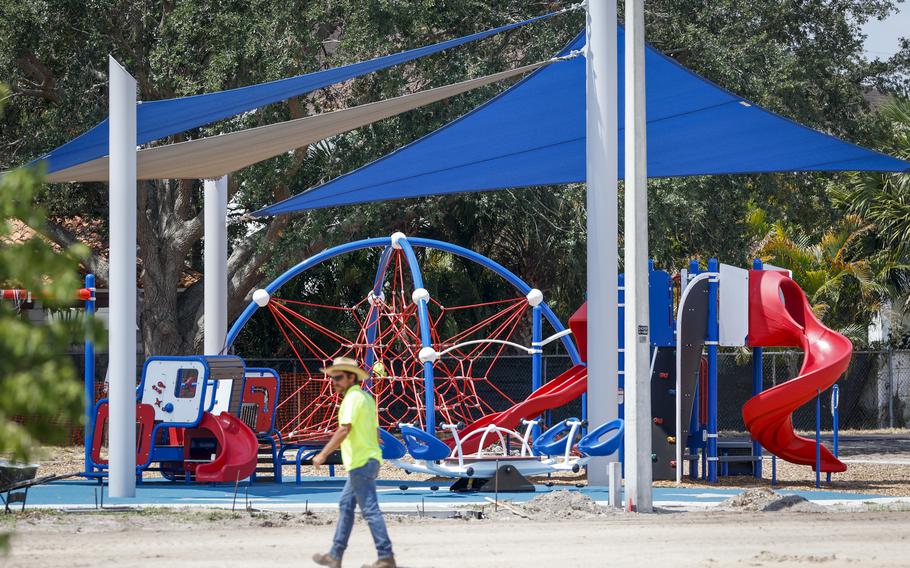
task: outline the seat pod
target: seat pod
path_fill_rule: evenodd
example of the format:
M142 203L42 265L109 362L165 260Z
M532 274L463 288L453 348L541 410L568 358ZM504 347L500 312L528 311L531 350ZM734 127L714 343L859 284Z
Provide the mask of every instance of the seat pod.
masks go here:
M380 443L382 451L382 458L386 460L395 460L403 458L407 453L406 447L394 436L390 433L380 428L379 430L380 438Z
M404 425L400 425L399 428L408 451L412 457L419 460L436 461L444 459L450 455L451 451L448 446L433 435L412 426Z
M537 455L552 456L565 454L566 450L566 443L571 444L575 440L570 440L568 435L572 428L572 422L577 422L577 418L568 418L551 427L539 436L534 442L532 446L533 452ZM562 438L558 437L565 434Z
M621 419L615 419L606 423L591 431L578 442L578 450L585 455L593 457L601 457L610 455L618 450L623 440L624 428L624 421ZM611 432L612 434L602 441L600 439Z

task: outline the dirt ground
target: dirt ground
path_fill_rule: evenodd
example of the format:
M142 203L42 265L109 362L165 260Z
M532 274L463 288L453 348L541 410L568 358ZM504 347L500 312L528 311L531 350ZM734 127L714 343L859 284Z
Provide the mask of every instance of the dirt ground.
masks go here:
M699 567L819 565L877 567L906 566L910 542L910 512L895 510L859 512L754 512L722 511L650 514L618 513L589 514L582 517L526 519L503 509L494 514L490 505L487 518L470 520L405 517L389 517L389 529L400 565L406 568L464 566L479 568L574 566L695 566ZM0 563L11 568L73 566L216 566L220 568L283 565L310 566L309 557L328 548L333 532L334 514L232 513L228 511L162 510L124 513L69 513L32 511L17 517L0 517L0 529L16 528L10 555ZM344 565L357 566L374 558L367 528L359 520Z
M848 471L833 476L831 484L823 484L822 490L836 490L892 496L910 496L910 433L904 431L846 432L841 436L840 454L848 463ZM82 471L83 448L78 446L66 448L44 448L38 460L40 464L39 475L46 475ZM812 468L790 464L777 459L777 488L814 490L815 477ZM717 485L731 487L768 487L771 474L771 461L766 459L763 465L764 480L743 476L720 478ZM406 473L385 463L379 478L412 481L431 479L427 476ZM584 475L563 474L534 480L540 483L551 482L557 485L573 485L586 482ZM303 466L303 476L328 475L328 469ZM685 481L683 487L706 487L708 483L700 481ZM292 480L295 474L293 467L287 466L284 470L285 479ZM675 487L677 483L657 481L654 485ZM826 445L831 446L830 436L822 438ZM337 467L338 475L345 475L343 467ZM156 474L149 473L150 478Z

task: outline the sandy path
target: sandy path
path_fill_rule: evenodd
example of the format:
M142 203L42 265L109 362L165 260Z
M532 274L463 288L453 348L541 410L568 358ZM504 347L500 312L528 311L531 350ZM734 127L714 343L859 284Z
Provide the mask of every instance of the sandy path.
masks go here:
M910 514L903 512L833 513L731 513L713 512L651 515L614 514L588 521L524 521L517 518L475 521L403 519L390 521L390 530L402 567L454 567L480 568L556 566L786 566L804 564L831 566L907 566L910 561ZM212 512L207 520L197 513L194 518L180 518L179 514L163 519L150 515L72 515L47 519L20 519L11 556L0 563L12 567L95 566L197 566L238 567L286 565L310 566L309 555L326 548L333 532L329 516L307 521L289 515L253 518ZM358 566L374 556L366 527L358 523L347 557L347 566Z

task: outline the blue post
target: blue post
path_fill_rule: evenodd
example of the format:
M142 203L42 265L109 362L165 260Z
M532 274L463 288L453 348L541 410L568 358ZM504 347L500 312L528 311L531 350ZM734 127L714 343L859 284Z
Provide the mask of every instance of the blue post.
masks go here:
M708 472L709 481L713 483L717 481L717 392L717 357L719 333L718 314L718 295L719 279L716 274L709 277L708 292L708 324L706 345L708 354L708 422L707 428ZM709 259L708 264L708 272L717 273L720 265L716 259Z
M776 455L772 455L772 470L771 485L772 487L776 485Z
M753 396L760 394L763 390L763 347L752 347L752 366ZM752 456L758 459L753 463L753 474L756 479L762 479L762 445L757 441L753 439L752 446ZM758 270L763 270L763 262L759 259L753 260L753 269Z
M376 360L375 346L374 345L377 333L377 329L379 322L379 310L375 305L371 304L367 319L366 340L369 347L365 350L364 361L366 369L369 374L368 380L365 386L369 390L371 387L373 376L373 367ZM372 291L373 297L376 298L382 293L382 289L385 279L385 275L393 250L390 245L383 250L374 280Z
M425 431L434 435L436 426L434 364L431 360L423 364L424 372L425 400ZM428 309L429 297L428 291L426 297L412 296L417 306L420 329L421 343L423 347L432 347L432 340L430 326L429 307ZM425 290L421 270L413 249L407 238L399 239L399 244L407 259L410 269L415 290Z
M617 319L618 325L618 372L617 383L619 391L618 417L624 420L624 320L625 302L624 274L618 274L618 315ZM618 456L620 463L624 464L624 439L620 444Z
M705 396L706 393L701 392L700 381L696 383L695 394L693 400L693 408L690 432L690 436L701 436L703 425L700 419L700 397ZM704 460L706 453L701 444L690 446L690 452L694 455L700 454L702 458L693 460L690 467L694 471L690 471L690 476L693 479L705 478L707 474L707 468ZM694 260L690 260L688 267L688 279L689 281L700 272L700 267L698 261ZM688 286L689 282L681 282L681 288ZM677 344L679 339L677 336Z
M821 389L815 389L815 488L817 489L822 486L822 393Z
M535 350L532 356L532 393L543 385L542 374L542 353L543 349L540 345L542 338L542 310L540 305L532 307L532 346ZM535 440L540 435L540 430L539 426L535 426L532 430L532 435Z
M92 437L94 425L95 381L94 383L95 364L94 343L88 330L95 312L96 297L95 278L94 274L87 274L85 278L85 286L89 291L89 299L84 302L86 333L84 349L84 386L85 408L85 427L84 440L85 444L84 461L84 473L93 473L94 469L91 461Z

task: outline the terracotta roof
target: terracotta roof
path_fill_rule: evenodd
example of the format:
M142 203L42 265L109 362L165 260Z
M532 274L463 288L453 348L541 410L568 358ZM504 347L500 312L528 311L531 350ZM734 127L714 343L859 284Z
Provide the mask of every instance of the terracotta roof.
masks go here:
M78 216L72 217L55 217L50 219L74 234L79 241L89 247L93 253L107 260L109 252L105 234L103 230L105 220L99 219L91 219ZM18 219L9 219L10 234L0 237L0 242L7 245L24 243L35 236L37 232ZM177 288L186 288L202 280L202 273L189 267L184 267ZM48 242L55 251L61 251L60 246L53 242ZM137 284L141 288L143 283L139 280ZM141 266L141 258L137 266Z

